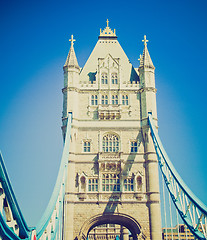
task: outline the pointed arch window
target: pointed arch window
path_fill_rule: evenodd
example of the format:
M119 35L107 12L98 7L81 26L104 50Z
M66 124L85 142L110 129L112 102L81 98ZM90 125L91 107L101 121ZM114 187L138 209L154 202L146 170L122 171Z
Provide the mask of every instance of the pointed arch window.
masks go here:
M142 191L142 178L143 177L139 176L137 178L137 191Z
M118 152L119 150L119 140L118 136L117 136L113 134L108 134L104 136L103 139L103 143L102 141L103 147L103 152Z
M117 73L113 73L112 72L111 77L112 84L118 84L118 78Z
M101 76L101 80L102 84L107 84L108 82L108 78L107 73L102 73Z
M80 179L80 190L81 192L85 192L86 190L86 179L83 175Z

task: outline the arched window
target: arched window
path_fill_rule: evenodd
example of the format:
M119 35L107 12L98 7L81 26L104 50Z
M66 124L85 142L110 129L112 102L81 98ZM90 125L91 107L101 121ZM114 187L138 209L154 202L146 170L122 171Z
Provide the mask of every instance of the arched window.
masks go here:
M117 136L113 134L108 134L104 136L103 139L103 151L106 152L118 152L119 150L119 140L118 136Z
M101 80L102 84L107 84L108 82L108 80L107 73L102 73L101 76Z
M118 84L118 80L117 73L113 73L112 72L111 77L112 84Z

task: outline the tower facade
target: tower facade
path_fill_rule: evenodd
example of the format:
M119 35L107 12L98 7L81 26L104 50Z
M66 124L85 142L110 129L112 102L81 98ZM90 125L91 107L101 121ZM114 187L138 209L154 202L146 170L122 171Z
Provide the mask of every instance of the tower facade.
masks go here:
M161 239L161 224L159 194L158 165L155 151L151 137L148 122L148 112L151 112L156 122L157 119L155 79L154 74L154 67L148 51L146 36L144 40L144 50L140 58L140 65L138 69L133 67L119 43L115 32L108 25L108 19L106 29L100 31L99 39L84 67L80 69L74 50L74 40L72 35L70 50L64 68L63 109L62 126L63 138L65 138L68 112L72 112L73 119L71 133L70 153L68 161L68 174L66 187L64 211L64 240L87 239L89 232L99 225L114 224L129 230L134 239Z

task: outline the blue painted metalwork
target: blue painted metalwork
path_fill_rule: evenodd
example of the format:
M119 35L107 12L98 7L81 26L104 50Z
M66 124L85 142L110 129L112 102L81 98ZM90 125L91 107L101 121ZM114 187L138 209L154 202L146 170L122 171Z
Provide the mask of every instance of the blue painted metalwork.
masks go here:
M0 237L6 240L22 240L20 239L30 240L34 233L31 232L36 230L37 235L37 239L52 239L50 240L58 239L62 239L63 219L63 213L65 190L65 186L67 178L67 171L71 133L72 113L69 113L66 133L66 137L58 176L51 198L45 212L39 222L36 228L29 228L26 223L19 207L13 190L9 178L1 153L0 155ZM163 177L172 199L182 219L196 238L203 240L207 239L207 207L197 198L183 181L172 164L161 142L151 114L149 114L149 124L153 141L158 158L158 160ZM7 217L12 219L6 221L2 213L4 207ZM9 226L9 222L13 222L19 231L15 231L14 227Z
M61 239L62 233L62 222L63 204L65 192L65 185L67 177L67 169L69 153L69 149L71 134L72 113L69 113L66 133L66 137L63 152L59 171L57 179L51 198L45 211L36 228L37 235L37 239L46 239L47 236L51 236L51 240L56 238L56 237L59 232L60 238L58 239Z
M2 207L2 212L0 212L0 230L1 236L2 236L6 239L20 239L24 238L25 239L29 239L31 235L32 228L29 228L26 223L23 216L16 199L10 180L5 166L3 158L1 152L0 155L0 175L1 191L0 195L4 195L4 199L1 199L3 205L8 204L7 209L7 214L10 215L11 221L13 220L18 228L18 233L19 231L18 237L15 233L8 225L5 220L2 214L3 210L3 206Z
M193 193L184 182L180 176L177 172L170 160L162 144L160 139L156 128L154 124L152 115L149 113L149 124L151 131L151 133L158 159L159 164L164 180L169 191L173 202L175 205L182 219L196 238L204 240L207 239L207 208Z

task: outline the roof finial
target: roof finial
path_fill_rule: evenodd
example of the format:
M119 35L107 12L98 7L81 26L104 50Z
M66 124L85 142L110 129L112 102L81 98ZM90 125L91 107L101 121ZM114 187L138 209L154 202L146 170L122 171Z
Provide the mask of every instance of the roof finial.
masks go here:
M147 45L148 40L146 39L146 35L144 35L144 40L141 41L144 42L144 46L148 46Z
M138 60L141 62L142 57L141 53L140 56Z
M110 37L117 38L116 33L114 28L114 31L110 29L112 28L109 27L109 20L107 19L106 21L107 25L103 31L101 30L103 29L100 29L100 33L99 38L105 37L109 38L108 37L112 38Z
M71 35L71 39L68 40L71 42L71 46L75 45L74 44L74 41L76 41L73 37L73 35Z
M106 23L107 21L107 27L109 27L109 20L107 19Z

